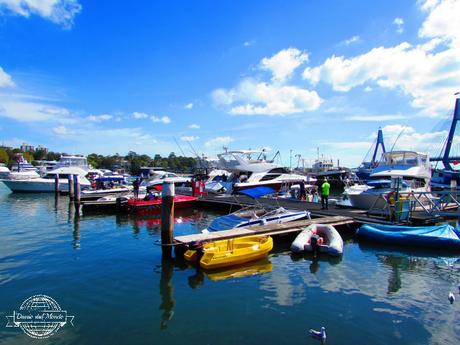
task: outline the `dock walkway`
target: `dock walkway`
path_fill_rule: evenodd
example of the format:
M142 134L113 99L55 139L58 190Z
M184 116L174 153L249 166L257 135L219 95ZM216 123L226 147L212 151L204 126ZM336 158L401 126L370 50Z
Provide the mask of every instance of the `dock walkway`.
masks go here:
M188 244L194 242L205 242L209 241L229 239L237 237L255 235L268 235L272 236L277 235L284 235L292 233L297 233L301 231L309 225L321 223L322 224L330 224L336 226L355 223L353 219L349 217L337 216L327 217L295 221L287 223L261 226L256 226L248 228L242 228L220 231L187 235L175 237L176 244Z

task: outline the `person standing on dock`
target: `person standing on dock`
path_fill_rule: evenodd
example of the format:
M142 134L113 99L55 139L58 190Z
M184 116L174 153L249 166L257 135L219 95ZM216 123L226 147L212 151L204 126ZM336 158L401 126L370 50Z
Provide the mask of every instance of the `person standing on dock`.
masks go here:
M133 182L133 190L134 198L137 199L139 194L139 189L140 183L139 178L136 178Z
M303 180L301 182L300 180L300 185L299 200L306 200L306 193L305 184Z
M322 209L328 209L328 199L330 191L330 185L328 182L327 177L325 177L324 181L321 187L321 201Z

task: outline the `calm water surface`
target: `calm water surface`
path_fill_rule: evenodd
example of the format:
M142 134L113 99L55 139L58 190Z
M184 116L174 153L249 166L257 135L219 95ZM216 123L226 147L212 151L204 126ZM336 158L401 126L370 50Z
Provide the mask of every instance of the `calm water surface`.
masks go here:
M238 277L242 270L209 274L198 273L180 260L162 264L160 247L155 244L159 238L158 219L99 214L76 217L65 196L55 200L53 195L13 195L0 185L0 320L0 344L218 344L318 344L306 334L309 328L327 327L328 344L460 344L460 298L451 306L447 299L449 291L458 291L457 286L460 282L460 263L454 258L429 257L421 253L409 255L388 249L363 247L351 240L346 243L343 259L313 261L308 257L290 257L289 242L279 243L268 259L246 267L247 271L260 274ZM27 298L36 294L45 294L54 298L62 308L75 317L73 327L68 324L55 335L45 340L33 340L16 328L6 328L6 318ZM201 210L183 213L175 229L176 234L194 233L205 227L217 214Z

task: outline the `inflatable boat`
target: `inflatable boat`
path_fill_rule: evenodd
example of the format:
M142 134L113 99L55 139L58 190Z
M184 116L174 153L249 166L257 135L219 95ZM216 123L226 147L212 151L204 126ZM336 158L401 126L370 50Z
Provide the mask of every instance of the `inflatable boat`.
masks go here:
M196 262L200 255L199 263L202 268L207 269L213 269L234 266L261 259L267 256L273 247L273 239L269 236L246 236L227 240L221 240L199 244L194 248L187 250L184 256L185 260Z
M340 235L332 225L318 224L313 224L309 226L299 234L291 245L291 251L295 253L305 252L312 252L316 249L321 253L327 253L334 256L340 256L343 252L343 241Z
M389 245L400 245L440 249L451 249L460 250L460 233L457 229L450 225L446 224L434 226L415 227L392 225L363 224L358 230L356 234L358 238Z

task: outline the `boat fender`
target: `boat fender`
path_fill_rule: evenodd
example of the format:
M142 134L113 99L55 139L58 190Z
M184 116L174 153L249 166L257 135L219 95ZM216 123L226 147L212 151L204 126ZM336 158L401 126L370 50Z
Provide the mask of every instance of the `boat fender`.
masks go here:
M266 219L263 219L260 221L261 225L266 225L267 223Z

